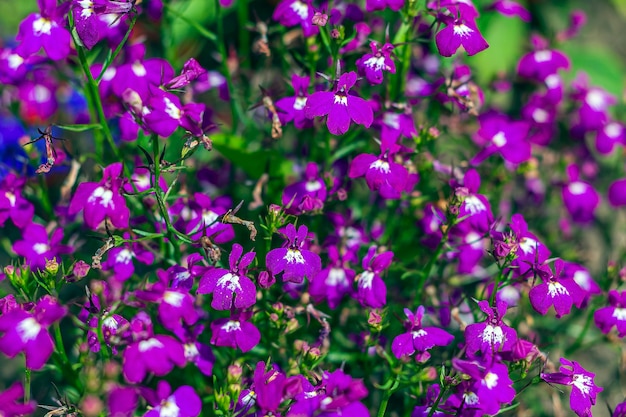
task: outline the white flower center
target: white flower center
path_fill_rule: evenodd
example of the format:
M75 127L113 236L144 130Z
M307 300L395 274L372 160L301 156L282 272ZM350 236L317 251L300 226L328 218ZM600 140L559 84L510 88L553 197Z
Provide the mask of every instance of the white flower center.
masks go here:
M593 90L588 92L585 98L586 103L595 111L600 111L605 108L607 103L604 96L599 90Z
M132 72L138 77L144 77L148 74L143 64L139 61L135 61L132 65L131 68Z
M584 194L587 190L588 186L584 183L579 181L577 181L568 185L568 190L574 195L580 195Z
M543 50L541 51L536 51L534 54L535 61L538 63L546 62L552 59L552 52L549 50Z
M553 298L557 296L558 295L569 295L568 291L564 286L557 282L550 282L548 285L548 293L551 298Z
M119 325L118 321L112 316L108 316L110 317L105 318L102 323L103 327L105 327L111 329L117 329Z
M551 89L557 88L561 83L560 77L556 74L552 74L545 79L546 86Z
M210 210L205 210L207 211L203 211L202 220L203 218L204 225L205 227L209 227L211 225L217 220L219 216L214 212Z
M604 133L609 137L613 139L617 138L618 137L622 134L622 126L615 122L607 124L604 129Z
M19 336L23 343L26 343L36 338L41 330L41 326L34 318L30 317L23 320L16 325L16 330Z
M88 199L88 203L94 203L97 199L101 200L99 204L107 208L114 208L115 206L112 200L113 196L113 192L105 187L100 186L96 188Z
M164 347L162 343L158 340L155 338L149 338L151 339L144 340L139 343L138 350L141 352L145 352L154 348L162 348Z
M478 396L475 393L471 392L463 393L464 403L468 405L473 405L478 404L479 400Z
M384 160L379 159L370 164L369 169L374 169L382 172L386 174L390 172L390 163Z
M184 352L185 358L189 361L190 361L196 358L199 354L199 352L195 343L188 343L184 345Z
M39 84L35 85L35 86L33 90L33 99L38 103L44 103L50 100L52 94L51 93L50 88L49 90L46 86Z
M465 239L465 243L469 245L473 249L480 249L483 247L482 236L479 234L475 232L471 232L466 235Z
M487 325L482 334L482 338L483 342L487 343L493 346L496 344L502 345L504 339L504 335L501 327L497 326Z
M89 18L94 12L93 6L93 2L90 0L82 0L78 1L79 6L83 9L81 12L81 17L85 18Z
M309 13L307 4L300 1L296 1L292 3L290 7L292 11L296 13L300 18L300 19L305 20L308 18Z
M221 327L221 329L227 332L237 331L241 330L241 326L239 321L229 321Z
M346 286L347 283L346 274L344 270L340 268L331 268L325 282L326 286L337 286L339 285Z
M427 335L427 333L425 330L421 329L419 329L419 330L411 332L412 337L415 338L422 337Z
M48 244L44 243L37 243L33 245L33 250L39 255L43 254L49 251L50 250L50 246Z
M486 385L488 389L492 389L497 385L498 379L498 375L490 372L488 372L485 376L483 380L484 384Z
M588 272L581 270L579 270L574 273L573 277L574 281L584 290L588 292L591 287L591 277Z
M383 118L383 122L388 126L396 130L400 130L400 125L399 121L400 119L400 115L394 113L390 113L388 112L384 114Z
M5 192L5 196L9 201L9 203L11 207L14 207L16 202L16 195L11 192L7 191Z
M115 76L116 72L116 68L112 67L109 67L104 73L103 77L102 75L102 80L106 81L110 81Z
M615 318L620 321L626 321L626 308L615 308L614 313L613 311L612 317Z
M184 298L184 294L180 293L176 291L165 291L163 295L163 299L166 303L175 307L180 307Z
M468 37L475 31L464 24L455 24L453 29L454 35L464 37Z
M24 60L20 55L16 54L9 54L7 58L9 68L12 69L16 69L23 64Z
M519 243L519 246L525 254L533 253L536 249L538 246L538 242L534 239L527 237L523 237Z
M471 195L467 197L466 197L464 201L465 208L473 215L480 212L486 211L486 207L482 201L476 196L475 195Z
M116 263L120 263L127 264L131 261L132 257L134 254L133 252L127 249L122 249L117 255L115 259Z
M220 278L217 282L217 286L221 288L227 287L231 291L239 290L239 291L243 290L239 282L239 277L231 273L227 273Z
M180 413L180 409L177 405L173 396L170 396L167 401L166 401L160 406L159 415L161 417L178 417Z
M33 31L36 36L40 36L43 34L48 35L50 34L53 23L52 21L43 17L39 17L39 18L33 21L32 27Z
M504 132L500 131L495 135L493 136L492 141L495 146L499 148L504 146L507 142L506 136L505 136Z
M310 181L306 182L305 187L306 191L309 192L315 192L319 190L323 187L320 180L315 180L314 181Z
M366 289L371 289L374 276L374 273L370 271L366 271L361 274L361 276L359 280L359 287Z
M297 97L294 102L293 108L296 110L303 110L307 102L307 97Z
M385 58L381 56L382 57L377 57L373 56L369 58L363 63L366 67L368 67L376 71L380 71L384 69L387 69L385 63Z
M178 120L182 117L182 113L181 111L169 98L165 97L164 99L165 105L165 112L172 118Z
M345 95L335 94L334 97L334 104L339 104L345 106L347 106L347 96Z
M545 123L548 119L549 115L547 111L543 109L538 108L533 111L532 116L533 120L537 123Z
M586 395L590 392L593 385L592 379L588 376L581 374L575 374L572 378L572 385L578 389L582 394Z
M284 258L288 263L293 263L302 264L306 263L301 253L298 249L288 249L287 253Z

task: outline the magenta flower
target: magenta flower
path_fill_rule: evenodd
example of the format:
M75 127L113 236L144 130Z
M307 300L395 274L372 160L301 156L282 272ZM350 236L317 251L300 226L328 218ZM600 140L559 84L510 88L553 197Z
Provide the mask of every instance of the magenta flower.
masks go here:
M596 148L599 153L605 155L612 153L616 145L626 145L626 129L623 124L616 122L609 122L601 129L596 132Z
M349 94L349 90L353 87L357 79L357 75L354 71L341 75L333 92L329 91L314 93L308 97L304 111L307 118L321 117L328 115L326 124L330 132L335 135L342 135L348 131L351 121L369 128L373 121L373 111L371 106L363 99L357 96Z
M541 378L545 381L551 384L556 384L567 385L572 387L570 398L570 408L580 417L592 417L591 408L596 402L597 394L604 390L600 387L596 386L593 380L595 374L587 371L576 362L561 358L562 365L559 370L560 372L551 374L541 373Z
M0 184L0 227L4 226L6 220L10 218L17 227L23 228L32 222L34 215L34 206L22 196L22 190L26 182L25 178L18 176L11 172L4 178Z
M229 259L230 270L219 268L210 269L204 274L200 280L197 292L201 294L213 293L213 299L211 306L217 310L229 310L232 308L244 309L250 307L256 303L256 288L252 281L246 276L248 267L254 259L255 253L249 252L242 256L243 252L243 247L236 243L233 244Z
M369 83L373 85L381 84L383 80L383 72L395 73L396 71L395 63L391 58L391 52L394 48L393 44L385 43L379 51L377 44L378 43L371 41L370 46L372 52L364 55L356 61L356 65L360 73L364 73Z
M388 251L380 254L376 254L377 246L371 246L368 251L362 262L362 267L366 270L357 277L357 293L355 297L364 307L381 308L385 306L387 290L386 286L380 275L385 270L390 266L394 255L392 251Z
M114 274L113 279L123 282L130 278L135 270L133 259L147 265L152 265L154 261L154 254L148 250L138 242L132 243L124 243L122 246L111 249L107 254L107 260L102 263L103 270L113 270ZM130 235L126 232L123 239L130 239Z
M154 335L152 327L152 323L149 316L144 312L139 312L131 322L131 326L134 341L123 351L123 373L127 381L134 383L139 383L143 380L147 373L153 373L157 376L163 376L168 374L176 366L183 367L186 363L183 346L174 337L167 335Z
M137 390L133 387L128 387L114 386L109 393L107 401L109 415L119 417L133 417L138 403L138 395Z
M191 210L191 217L186 226L185 231L194 239L198 239L205 235L210 237L215 243L220 244L228 242L234 238L234 230L232 225L223 223L219 221L219 217L226 213L231 204L230 198L224 197L213 199L201 193L194 193L193 198L189 202L189 207Z
M310 251L304 249L308 232L308 228L302 224L297 230L293 224L287 224L285 234L288 240L285 247L271 250L266 256L266 263L268 271L273 275L277 275L283 271L283 282L293 282L297 284L302 283L305 276L311 281L321 269L321 261L318 255Z
M352 287L355 277L355 271L347 266L348 262L353 256L348 248L342 257L339 250L335 245L328 248L329 266L321 270L311 281L309 292L313 300L317 303L327 299L328 304L331 309L335 309L344 297L352 291Z
M279 111L279 115L282 125L292 121L297 129L303 129L311 126L313 122L305 117L304 109L308 98L308 90L310 82L310 78L307 76L299 76L295 74L292 77L292 85L294 90L295 96L284 97L276 101L276 106Z
M512 121L506 115L495 112L487 112L479 116L480 127L473 139L479 144L486 147L470 162L474 165L478 164L487 157L495 153L500 153L504 160L512 164L519 164L528 160L531 155L531 146L527 139L530 126L524 121Z
M70 32L64 27L64 20L62 8L57 7L57 0L38 0L38 5L41 13L30 14L25 20L21 22L16 40L21 42L17 49L18 54L23 57L28 57L43 48L49 58L56 61L64 59L70 54Z
M516 278L526 276L532 270L532 266L536 264L540 265L548 259L550 255L550 251L535 235L528 231L528 227L527 223L521 214L514 214L511 218L509 226L511 230L511 234L510 239L512 244L517 244L516 258L511 263L513 274Z
M45 295L39 300L31 311L24 310L19 306L0 315L0 351L11 358L15 357L19 352L24 352L26 367L35 370L42 369L54 350L54 345L51 337L47 330L50 325L61 320L67 313L67 309L59 304L57 300L49 295Z
M608 294L608 306L600 308L594 312L594 321L596 325L603 333L608 334L613 326L615 326L618 332L618 337L623 338L626 334L626 291L619 292L616 290L610 290Z
M495 10L504 16L511 17L517 16L522 20L526 22L530 22L531 18L530 12L524 7L518 3L514 1L510 0L496 0L489 8Z
M422 327L422 321L425 310L423 306L418 306L415 314L405 307L404 312L408 319L405 325L407 332L399 335L394 338L391 348L394 355L399 359L405 356L410 356L417 352L416 360L419 362L425 362L431 356L427 351L436 346L447 346L454 340L454 336L442 329L435 327Z
M256 404L262 415L274 416L283 399L283 392L287 379L286 375L273 367L267 373L265 370L265 362L259 361L256 366L253 379L254 382L253 389L256 395Z
M485 322L468 325L465 330L466 346L468 354L473 356L476 352L481 352L485 355L491 356L499 352L506 352L512 349L517 339L517 334L515 330L502 322L503 317L506 313L507 305L505 302L498 301L495 308L489 306L489 301L483 300L478 303L480 309L488 316Z
M215 320L211 324L211 343L217 346L222 346L234 348L238 348L244 353L254 348L260 341L261 335L257 327L248 321L252 315L252 312L241 312L228 318Z
M316 35L319 31L317 26L313 25L312 19L314 15L314 10L311 4L310 0L282 0L276 7L272 15L272 19L287 27L294 26L301 26L304 36L308 37Z
M172 393L169 383L163 380L158 383L156 391L145 389L142 390L142 394L149 404L151 408L142 416L147 417L195 417L199 415L202 409L202 403L200 398L192 387L185 385L178 388Z
M168 89L180 89L188 85L193 81L194 81L207 72L207 70L202 67L195 58L190 58L183 66L180 75L173 78L166 84Z
M517 71L520 76L533 79L542 82L549 76L557 73L559 69L569 69L570 65L569 59L561 51L544 48L540 48L523 56L519 61Z
M46 261L55 259L59 264L61 260L58 255L71 253L73 249L69 246L61 244L64 234L62 228L56 228L50 237L44 226L36 223L32 223L23 230L23 240L16 241L13 245L13 249L18 255L22 256L26 259L26 263L32 268L41 270L45 268Z
M326 200L328 194L326 184L324 180L319 174L318 166L313 162L306 164L305 173L305 180L288 185L284 190L282 198L282 204L286 207L286 211L290 214L299 215L306 212L316 211L322 209Z
M96 230L104 219L108 218L115 227L120 228L128 228L130 213L125 200L121 193L123 184L125 180L122 176L122 163L117 162L104 168L102 180L98 183L90 182L84 182L79 184L70 203L68 213L71 215L75 214L82 210L86 225L92 229Z
M25 404L21 399L24 395L24 390L23 386L20 382L16 382L4 391L0 393L0 414L4 417L16 417L26 415L30 415L36 410L36 405L34 401L29 401Z
M130 1L104 0L72 0L72 9L76 31L83 45L88 49L92 49L99 40L103 37L104 33L100 33L103 27L102 20L107 15L123 15L132 11L134 4Z
M585 224L594 220L594 215L595 211L600 204L600 199L599 195L592 185L579 179L579 171L575 164L567 167L567 172L569 179L568 184L563 187L562 192L562 197L565 207L572 218L574 222Z
M479 31L473 18L455 18L451 16L443 16L442 20L446 27L441 30L436 34L435 41L440 54L445 57L450 57L454 55L461 45L469 56L474 55L490 47Z
M537 273L541 278L543 282L531 289L529 293L530 303L536 311L544 316L553 305L556 313L556 317L559 318L569 313L574 303L585 296L584 292L573 279L562 276L562 272L564 267L564 263L561 259L557 259L554 264L554 272L551 271L549 265L543 265L537 268Z
M405 5L405 0L366 0L366 9L367 13L379 10L384 10L388 8L394 11L398 11Z
M203 333L205 327L202 325L197 325L192 328L186 328L182 326L178 327L175 331L176 334L183 343L185 357L188 363L193 363L201 373L207 376L211 376L214 364L216 359L212 351L211 347L198 341L198 337Z
M147 109L144 109L143 119L146 127L153 132L163 137L168 137L172 135L180 125L187 131L197 136L202 136L202 125L205 109L205 105L201 103L189 103L182 105L178 97L171 93L154 88L153 93L149 100Z
M482 234L486 233L491 227L494 219L490 203L484 195L478 193L481 183L480 176L477 171L473 169L469 169L465 174L463 178L463 187L457 187L456 194L461 197L463 201L459 209L458 218L462 220L457 225L466 224L470 225L471 231L476 231ZM470 243L473 241L469 240L465 243Z

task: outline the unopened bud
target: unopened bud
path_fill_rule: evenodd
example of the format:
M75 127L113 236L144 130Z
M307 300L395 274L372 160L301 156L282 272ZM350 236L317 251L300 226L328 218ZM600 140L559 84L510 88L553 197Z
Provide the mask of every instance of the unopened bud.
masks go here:
M327 14L316 11L313 16L312 21L313 25L319 26L322 27L326 25L328 21L329 18Z
M141 115L143 110L143 103L141 98L138 93L134 90L127 88L122 94L122 100L125 105L129 108L137 115Z
M54 258L50 260L46 259L45 268L46 271L52 275L56 275L59 269L59 265L55 258Z

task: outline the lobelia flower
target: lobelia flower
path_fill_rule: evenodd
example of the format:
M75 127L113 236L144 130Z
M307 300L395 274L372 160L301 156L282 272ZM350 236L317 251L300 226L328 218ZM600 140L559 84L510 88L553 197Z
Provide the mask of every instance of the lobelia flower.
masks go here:
M597 151L603 155L608 155L612 153L616 145L620 145L622 146L626 145L626 129L622 123L614 122L609 122L597 131L595 141Z
M504 16L511 17L517 16L522 20L526 22L531 22L531 15L529 11L524 7L518 3L511 0L496 0L487 8L495 10Z
M596 281L595 282L588 270L581 265L571 262L565 261L562 275L567 278L572 278L585 294L582 298L574 300L575 305L579 308L584 308L592 295L602 294L602 290Z
M182 105L178 97L172 93L166 92L158 88L151 88L152 94L148 102L148 106L143 111L143 120L146 128L163 137L170 137L176 130L180 126L195 136L202 136L202 122L206 106L202 103L189 103Z
M405 356L410 356L417 352L416 361L420 362L424 362L429 359L430 355L427 351L436 346L447 346L454 340L454 336L442 329L435 327L422 327L422 321L425 310L423 306L418 306L415 314L405 307L404 312L408 319L405 324L407 332L399 335L394 338L391 348L394 355L399 359Z
M385 112L382 116L380 126L381 124L381 142L393 143L397 143L401 136L412 138L418 135L414 122L410 107L407 106L404 113Z
M340 253L340 249L336 246L331 246L328 248L329 266L321 270L311 281L309 292L315 303L319 303L326 299L330 308L334 310L345 296L351 293L356 272L348 267L348 263L353 257L349 250L343 250L343 257Z
M250 311L246 312L240 312L235 314L228 318L214 320L211 324L211 343L217 346L222 346L234 348L238 348L244 353L254 348L260 341L261 335L257 327L248 321L251 317L253 313Z
M144 312L140 312L131 320L131 330L134 341L123 351L123 374L127 381L134 383L139 383L143 380L147 373L152 373L158 376L163 376L168 374L176 366L183 367L186 363L183 346L176 339L168 335L155 335L152 328L152 323L150 317Z
M572 305L584 297L585 293L572 278L563 277L562 272L564 267L564 263L561 259L557 259L554 264L554 272L551 271L549 265L544 265L540 266L536 269L536 273L540 276L543 282L530 290L529 295L530 302L533 308L542 315L546 314L553 304L556 313L556 317L560 318L570 312Z
M585 131L592 131L601 129L609 120L608 107L617 103L616 98L601 88L597 87L589 87L588 82L588 78L586 74L580 73L572 83L574 91L572 98L581 102L581 105L578 111L579 127Z
M626 401L625 401L621 403L616 405L616 406L611 417L626 417Z
M287 224L284 235L288 238L285 247L271 250L266 256L266 263L268 271L273 275L277 275L283 271L282 278L284 282L292 282L298 284L303 282L304 276L311 281L321 269L321 261L319 256L313 252L304 249L308 232L308 228L302 224L297 230L293 224Z
M383 72L386 71L395 74L396 70L395 64L391 57L391 52L394 48L393 44L385 43L381 49L379 50L376 42L370 42L371 53L367 54L360 58L355 63L360 73L364 73L369 83L373 85L381 84L383 80Z
M517 339L517 334L515 330L505 324L502 319L506 313L507 305L505 302L497 301L495 308L490 306L488 300L483 300L478 303L479 308L488 316L486 322L470 324L466 327L465 331L466 347L468 355L473 356L480 351L485 355L492 356L497 353L511 351Z
M515 253L515 257L511 263L514 278L515 277L524 277L532 272L532 266L536 264L540 265L548 259L550 255L550 251L535 235L528 231L528 226L524 218L521 214L514 214L511 218L509 225L512 234L506 238L513 247L517 247Z
M280 405L283 399L283 392L287 379L286 375L278 370L275 366L266 372L265 369L265 362L259 361L256 366L253 378L254 383L252 388L256 396L256 405L262 415L274 416Z
M304 37L310 37L316 35L319 31L318 27L314 25L312 19L314 15L314 9L309 0L282 0L276 7L272 15L272 19L287 27L294 26L301 26Z
M289 185L284 189L282 199L283 206L286 207L285 211L290 214L299 215L306 212L321 210L327 197L327 188L323 178L319 174L318 166L313 161L306 164L305 173L305 180Z
M613 326L615 326L618 332L618 337L623 338L626 334L626 291L619 292L616 290L610 290L608 294L608 306L600 308L594 312L594 321L596 325L603 333L608 334Z
M100 33L102 26L102 16L109 14L121 15L118 19L123 15L130 13L134 7L134 2L130 1L106 0L72 0L72 9L76 31L83 45L88 49L92 49L95 44L101 40L103 34Z
M152 265L154 261L154 254L148 250L138 242L128 243L128 242L119 247L115 247L107 252L107 260L102 263L103 270L113 270L114 274L112 278L121 281L125 281L133 275L135 268L133 261L134 259L146 265ZM123 239L130 239L130 235L124 232Z
M333 91L316 92L308 97L304 110L306 117L311 119L315 117L320 117L328 115L326 124L330 132L335 135L342 135L348 131L351 121L369 128L373 121L373 111L371 106L364 99L354 95L349 94L349 90L353 87L357 80L357 74L354 72L348 72L340 76Z
M4 391L0 393L0 414L4 417L15 417L32 414L36 408L36 403L32 401L25 402L20 399L24 396L24 387L20 382L16 382Z
M551 384L567 385L572 387L570 398L570 407L579 417L592 417L591 408L596 402L597 394L604 390L600 387L596 386L593 380L595 374L587 371L576 362L561 358L560 361L562 365L559 369L560 372L551 374L543 373L540 375L543 380Z
M26 258L26 262L31 268L41 270L45 269L47 260L56 260L59 264L61 259L58 255L72 253L72 247L61 244L64 234L62 228L56 228L49 238L46 228L42 225L36 223L32 223L24 228L22 233L23 239L13 243L13 249L17 254Z
M194 193L193 199L189 200L189 209L191 209L191 216L186 226L185 231L193 239L198 239L204 236L206 229L206 235L212 238L215 243L220 244L226 243L234 238L234 230L232 224L225 224L217 220L220 216L226 213L232 204L230 198L226 197L217 198L213 200L209 197L201 193Z
M366 9L367 13L379 10L384 10L388 8L394 11L398 11L404 6L405 0L366 0Z
M188 85L203 75L208 71L202 67L195 58L190 58L183 66L180 75L176 76L166 83L167 89L180 89Z
M590 184L579 179L579 171L576 165L572 164L567 167L567 173L569 180L562 190L562 197L565 207L572 218L574 222L585 224L594 220L595 216L595 211L600 204L600 198L596 190Z
M34 216L34 206L22 196L22 190L26 182L25 177L19 177L11 172L0 183L0 227L3 227L7 219L11 219L14 224L21 229L30 224Z
M59 81L52 76L48 67L33 70L30 74L32 74L32 80L27 80L19 84L17 93L20 103L20 118L26 123L32 125L40 125L47 124L48 120L54 115L58 108L57 93L59 89Z
M499 361L494 357L489 357L481 362L477 361L467 361L454 358L452 360L453 367L462 373L471 376L470 385L468 388L468 392L463 394L458 405L459 407L464 402L471 408L478 408L482 414L496 415L500 410L501 405L510 403L514 398L516 393L512 386L513 382L509 376L507 366ZM457 401L459 397L457 393Z
M372 154L361 154L356 156L353 160L348 174L350 178L356 178L364 176L371 191L378 191L381 196L386 199L399 199L403 191L407 191L409 187L412 189L415 183L411 180L408 170L402 165L392 161L393 156L400 151L400 146L391 141L383 140L381 143L381 152L378 157Z
M133 387L128 387L114 386L108 394L107 402L109 414L107 415L118 417L133 417L138 403L138 395L137 390Z
M215 357L210 346L204 344L197 341L198 337L203 333L205 327L202 325L197 325L192 328L181 326L174 330L175 333L183 343L185 357L187 361L194 364L203 375L211 376L215 361Z
M147 417L195 417L199 415L202 410L202 402L200 398L192 387L185 385L178 388L172 393L170 385L166 381L162 380L157 384L156 392L145 388L141 389L142 394L150 406L148 411L142 416Z
M55 298L46 295L37 301L31 311L24 310L19 306L3 313L0 317L0 351L11 358L15 357L19 352L24 352L26 367L33 370L39 370L44 366L54 350L54 345L47 328L54 323L60 321L67 313L67 308L61 306Z
M281 123L284 125L289 122L293 121L296 128L301 129L312 127L312 121L305 117L304 109L308 98L308 90L310 82L310 78L307 76L299 76L295 74L292 77L292 85L294 90L295 96L284 97L276 101L275 106L280 110L278 113Z
M495 153L499 153L508 162L512 164L519 164L528 160L531 155L531 144L526 140L530 127L526 121L512 121L506 115L495 112L488 112L480 115L479 118L480 127L473 139L476 143L486 147L479 154L472 159L471 164L475 165L479 164L487 157Z
M445 57L450 57L454 55L461 46L462 46L469 56L474 55L488 48L489 45L483 37L477 27L474 18L468 17L441 16L441 20L446 26L436 34L435 39L438 50L441 55Z
M252 281L246 276L248 266L251 264L255 256L255 252L249 252L242 256L243 252L243 248L240 244L234 243L229 258L229 263L230 269L216 268L210 270L205 273L200 280L197 292L201 294L213 293L213 299L211 305L215 310L230 310L231 308L244 309L250 307L256 303L256 288Z
M71 37L69 31L64 27L64 12L61 6L57 7L57 0L38 0L38 5L41 12L28 15L20 24L18 34L15 39L20 43L17 49L18 54L23 57L27 57L39 51L42 47L49 58L55 61L64 59L70 54L70 43Z
M381 308L385 306L387 289L385 284L379 274L387 269L391 264L394 254L390 251L385 252L380 254L376 254L377 246L371 246L368 251L362 262L362 267L366 270L356 277L357 285L357 293L355 297L364 307Z
M472 231L481 235L487 233L490 229L493 223L494 219L491 207L489 202L485 196L478 193L481 183L480 176L477 171L473 169L469 169L465 174L463 178L463 187L457 187L454 192L462 201L459 209L457 226L464 224L469 224ZM468 239L467 243L476 241L476 239Z
M102 180L99 182L84 182L79 184L74 194L69 206L68 214L73 215L82 210L86 225L92 229L97 230L101 222L107 217L116 228L125 228L129 227L129 221L130 213L125 200L121 193L125 180L122 176L123 164L118 162L110 165L104 168Z

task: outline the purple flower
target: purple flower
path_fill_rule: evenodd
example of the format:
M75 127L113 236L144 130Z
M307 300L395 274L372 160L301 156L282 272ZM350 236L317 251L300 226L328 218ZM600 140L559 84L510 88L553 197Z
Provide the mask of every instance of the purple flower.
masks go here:
M576 362L561 358L562 365L559 370L560 372L551 374L541 373L541 378L548 383L555 384L568 385L572 387L570 398L570 407L579 417L592 417L591 408L596 402L597 394L604 390L600 387L596 386L593 380L595 374L587 371Z
M381 141L381 153L378 157L372 154L361 154L356 156L350 165L349 178L356 178L364 176L369 188L373 191L378 191L383 198L388 199L400 199L401 193L414 185L406 168L402 165L392 161L393 156L400 150L399 146L393 142Z
M335 309L339 304L345 295L351 292L356 273L346 265L353 256L347 249L342 257L339 250L335 245L328 248L328 255L330 262L328 267L321 270L311 282L309 292L313 300L318 303L326 299L330 308Z
M17 227L22 228L31 223L34 216L34 206L22 196L21 190L23 189L26 180L17 176L13 173L9 173L0 184L0 226L1 228L9 217Z
M193 199L190 199L189 208L192 210L190 219L186 226L186 233L190 235L193 239L199 239L205 234L210 237L213 236L212 240L218 244L226 243L234 238L234 230L232 225L223 223L219 221L219 217L226 213L231 204L230 199L225 197L213 199L201 193L194 193Z
M26 258L26 262L34 269L45 269L46 261L54 259L60 263L60 259L57 255L70 253L73 249L69 246L61 244L64 234L62 228L57 228L49 238L46 228L42 225L36 223L32 223L22 230L23 240L16 241L13 245L13 249L17 254Z
M620 207L626 205L626 178L625 178L614 181L609 187L608 192L608 199L611 205L615 207Z
M287 27L300 25L302 28L304 37L308 37L316 35L319 31L317 26L313 25L312 19L314 15L314 10L309 0L282 0L276 7L272 15L272 19Z
M381 142L393 143L397 143L401 135L408 138L412 138L418 135L414 122L410 107L407 107L404 113L385 112L382 116L381 121Z
M148 104L148 108L143 111L143 119L146 127L150 130L162 137L170 137L180 125L187 131L197 136L202 136L202 125L205 109L205 105L200 103L188 103L183 106L178 97L171 93L163 91L153 87L154 94L150 97Z
M579 172L577 166L572 164L567 169L569 180L568 184L563 187L562 192L562 196L564 204L573 221L579 223L588 223L594 220L594 213L600 203L600 198L596 190L590 184L579 179Z
M285 374L272 367L269 371L265 372L265 362L259 361L256 366L253 379L254 383L253 389L256 394L256 405L260 410L262 415L274 415L283 399L283 390L285 386L287 378Z
M24 396L24 390L23 386L20 382L16 382L3 392L0 392L0 414L4 417L15 417L32 414L36 408L36 404L32 401L25 403L20 399Z
M589 87L586 74L581 73L572 84L575 91L572 97L582 103L578 111L579 127L585 131L592 131L601 129L606 124L609 119L608 108L617 102L616 98L601 88L597 87Z
M512 269L514 277L523 277L532 271L532 266L536 264L540 265L548 259L550 255L550 251L535 235L528 231L528 226L525 220L521 214L514 214L509 225L511 230L511 235L507 238L512 245L517 245L516 255L515 259L511 262Z
M301 129L307 128L311 126L313 122L305 117L304 109L308 98L308 89L310 82L310 78L307 76L299 76L295 74L292 77L292 85L294 90L295 96L284 97L276 101L276 107L280 110L278 114L283 125L289 122L293 121L296 128Z
M553 304L556 313L556 317L559 318L569 313L574 302L582 298L586 295L572 278L563 277L562 272L564 267L564 263L561 259L557 259L554 264L554 272L551 271L549 265L543 265L537 268L536 272L541 278L543 282L530 290L529 295L530 301L533 308L544 316Z
M176 366L183 367L186 363L183 346L174 338L168 335L154 335L150 318L145 312L139 312L131 322L131 326L134 341L123 351L123 373L126 379L132 383L140 383L149 372L153 373L158 376L163 376L168 374Z
M391 348L394 355L399 359L403 357L413 355L415 352L419 352L416 358L420 363L426 361L430 356L427 351L436 346L448 346L455 338L446 331L436 327L422 327L422 321L425 310L423 306L419 306L414 314L408 309L403 309L407 317L406 328L407 332L399 335L394 338Z
M38 0L40 13L30 14L25 20L21 22L16 40L20 42L17 52L23 57L27 57L37 52L42 47L49 58L56 61L64 59L69 55L70 49L70 34L68 30L63 27L64 22L63 13L60 7L57 7L57 0Z
M107 259L102 265L104 270L113 270L114 273L113 278L122 282L127 280L133 275L135 268L133 261L134 259L146 265L152 265L154 261L154 254L146 249L138 242L126 243L119 247L111 249L107 254ZM126 232L123 239L130 239L130 235Z
M616 290L610 290L608 294L608 306L600 308L594 313L594 320L596 325L603 333L608 334L613 326L615 326L618 332L618 337L623 338L626 334L626 291L619 292Z
M150 405L150 409L142 416L147 417L195 417L199 415L202 409L202 403L200 398L192 387L185 385L178 388L172 393L170 385L164 380L158 382L156 391L143 389L143 395Z
M217 346L221 346L230 347L234 349L238 347L244 353L254 348L260 342L261 336L260 332L253 324L248 321L253 312L242 312L232 316L231 318L217 319L211 323L211 343Z
M310 251L304 249L308 232L308 228L302 224L297 230L293 224L287 224L285 234L288 240L285 247L271 250L266 256L266 263L268 271L274 275L284 272L282 277L284 282L293 282L298 284L303 282L304 276L311 280L321 269L321 261L318 255Z
M474 55L490 47L479 31L473 18L457 18L450 16L442 16L442 22L447 26L436 34L435 41L440 54L445 57L450 57L455 54L458 48L462 46L469 56Z
M379 10L384 10L388 8L394 11L398 11L404 6L405 0L366 0L366 9L367 13Z
M243 252L243 247L237 243L233 244L229 259L230 270L219 268L215 268L208 271L201 278L197 292L201 294L213 293L213 299L211 306L217 310L229 310L232 308L244 309L250 307L256 303L256 288L252 281L246 276L248 266L254 260L255 252L249 252L242 256Z
M103 26L101 21L106 15L123 15L133 11L134 3L130 1L106 0L72 0L72 9L76 31L81 41L87 49L91 49L103 37L104 33L100 33ZM120 16L116 19L122 18Z
M533 79L542 82L549 76L557 73L559 69L569 69L570 65L569 59L561 52L557 50L552 50L545 48L540 48L523 56L519 61L517 71L520 76Z
M357 293L355 297L364 307L381 308L385 306L387 289L385 283L379 275L390 266L394 255L392 251L388 251L380 254L376 254L377 246L371 246L368 251L362 262L362 267L366 270L357 277Z
M46 294L39 300L31 311L26 311L18 307L0 315L0 351L11 358L15 357L19 352L24 352L26 360L26 367L35 370L41 369L45 364L54 350L54 345L47 328L55 322L60 321L67 313L67 309L59 304L57 300Z
M136 409L138 401L138 394L136 389L132 387L124 387L114 386L108 396L108 407L110 416L121 417L130 417L134 416L134 412Z
M466 393L462 396L469 408L479 408L482 414L494 415L498 413L502 404L508 404L515 398L515 391L512 386L513 382L509 377L508 370L506 365L495 360L495 357L488 357L485 362L459 360L455 358L452 361L453 366L459 371L471 377L471 386L469 389L470 395Z
M130 213L125 200L121 193L124 180L122 176L122 163L117 162L104 168L102 180L98 183L90 182L84 182L79 184L70 203L68 213L71 215L75 214L82 210L86 225L92 229L97 230L101 222L107 217L116 228L128 228Z
M612 153L617 144L624 146L626 143L626 129L623 124L616 122L609 122L601 129L597 131L596 138L596 148L599 153L605 155Z
M524 7L518 3L511 0L496 0L489 8L495 10L501 14L508 17L512 17L517 16L522 20L526 22L530 22L531 18L530 12Z
M494 153L500 153L504 160L512 164L519 164L528 160L531 155L531 144L526 140L530 127L527 122L521 121L511 121L506 115L494 112L488 112L480 115L479 118L480 128L473 139L478 143L486 147L470 162L475 165L481 162L488 156Z
M328 115L326 124L330 132L335 135L342 135L348 131L351 121L369 128L373 121L373 111L371 106L363 99L357 96L349 94L349 90L353 87L357 79L357 74L353 72L342 74L336 84L334 91L317 92L310 95L305 106L304 111L307 118L319 117Z
M211 376L215 361L215 357L210 346L197 341L197 339L204 330L204 325L197 325L192 328L186 328L182 326L178 327L175 331L176 335L183 341L184 352L187 362L195 364L199 371L204 375Z
M327 197L327 188L323 178L319 174L318 166L313 161L306 165L304 181L300 181L285 187L282 198L282 202L289 214L299 215L305 212L316 211L321 210Z
M481 352L486 355L493 355L496 353L510 351L513 347L517 339L517 334L515 330L503 323L502 319L506 312L508 305L504 302L498 301L495 308L489 306L489 302L485 300L478 302L479 307L488 317L485 322L468 325L465 330L466 346L468 354L473 356L476 352Z
M476 231L482 234L486 233L491 227L494 220L490 204L486 197L478 193L480 188L481 180L477 171L473 169L469 169L465 174L463 178L463 187L459 187L455 190L456 194L462 198L462 202L459 211L458 218L462 220L456 225L469 224L472 231ZM476 242L476 239L466 241L466 243Z
M167 82L168 89L180 89L186 86L207 72L194 58L190 58L184 65L180 75L173 78Z
M396 72L395 62L391 59L391 52L394 48L393 44L385 43L379 51L377 43L372 41L370 45L372 52L365 55L356 61L356 65L360 73L364 73L369 83L373 85L381 84L383 80L383 72L386 71L392 73Z

